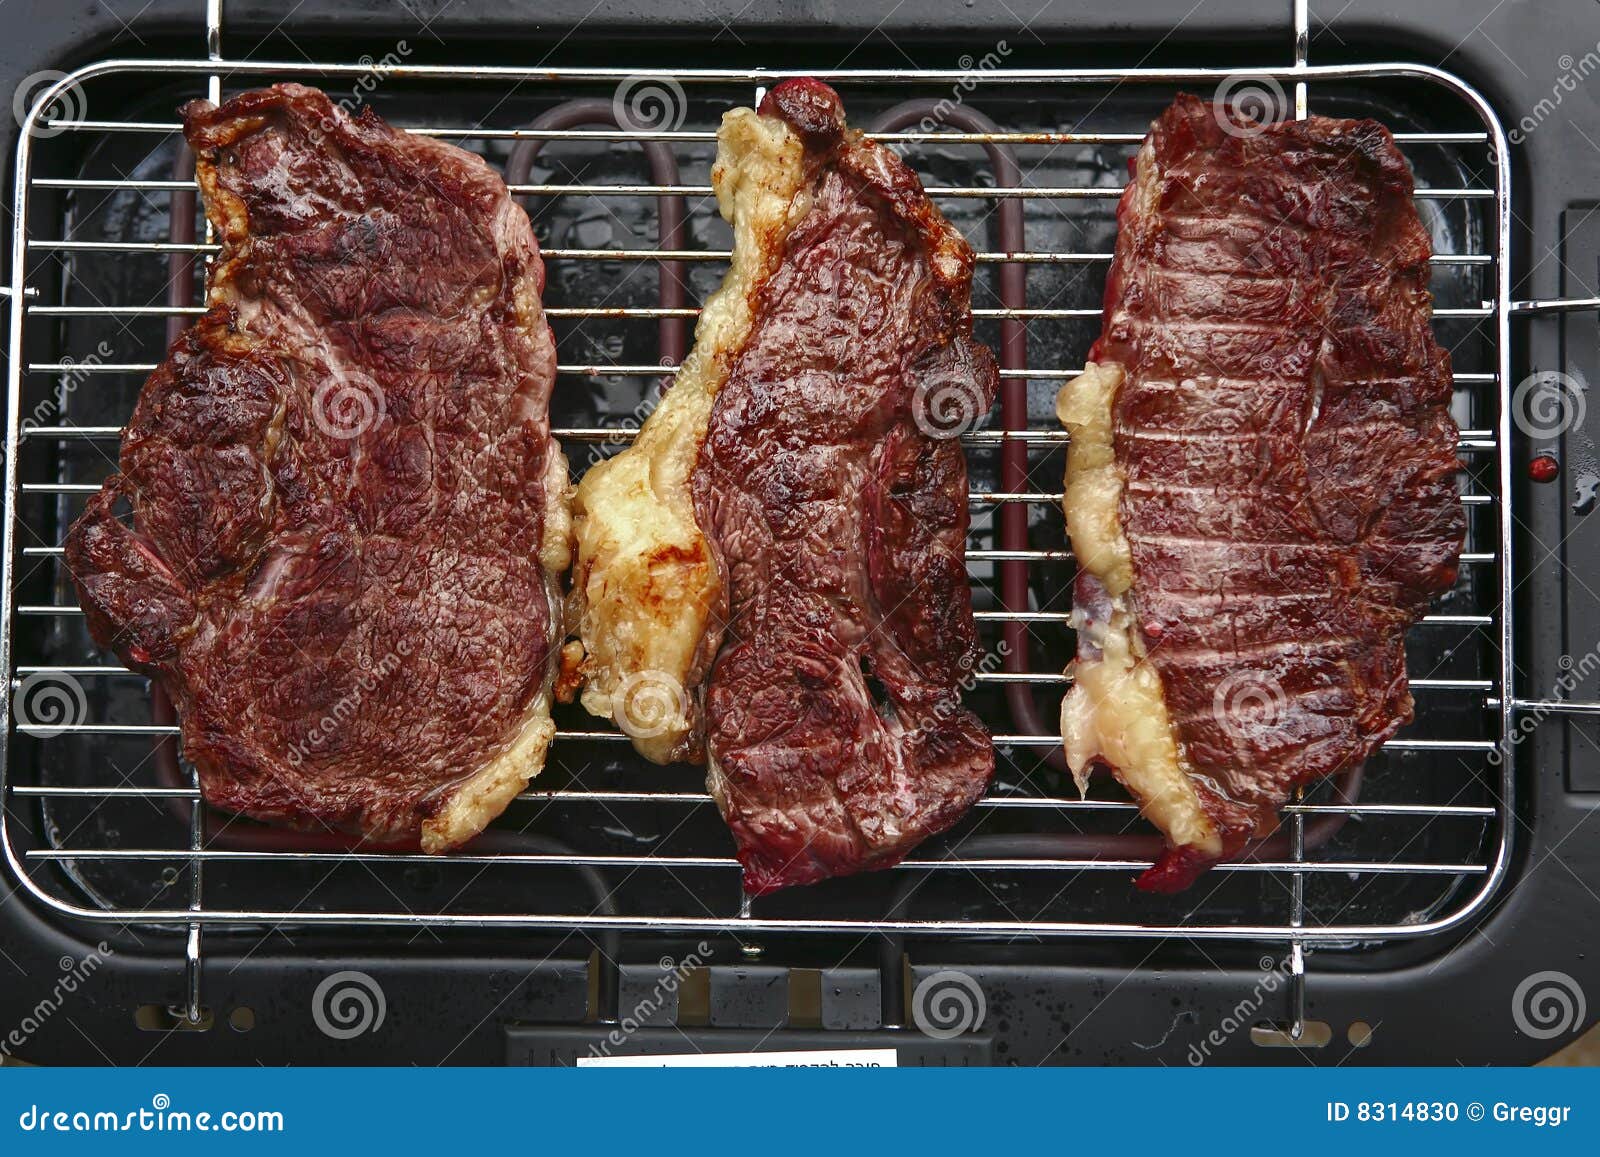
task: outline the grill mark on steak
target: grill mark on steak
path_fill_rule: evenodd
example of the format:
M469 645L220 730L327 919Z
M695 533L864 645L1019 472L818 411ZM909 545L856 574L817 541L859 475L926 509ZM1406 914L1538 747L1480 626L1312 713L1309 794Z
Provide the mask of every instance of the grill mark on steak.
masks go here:
M1404 633L1454 581L1466 522L1455 489L1457 430L1448 413L1452 387L1449 359L1431 334L1428 238L1414 208L1411 174L1388 132L1374 123L1312 118L1262 128L1183 95L1155 123L1134 164L1134 178L1118 207L1119 237L1106 291L1106 322L1086 375L1063 390L1062 416L1084 421L1087 389L1117 375L1110 397L1119 517L1132 575L1083 573L1079 587L1110 584L1139 664L1159 673L1163 717L1194 795L1163 824L1170 846L1138 883L1147 890L1174 891L1269 827L1294 786L1361 762L1413 717L1404 663ZM1114 725L1116 702L1089 702L1075 686L1063 711L1075 771L1097 756L1092 733ZM1101 631L1114 613L1104 594L1091 591L1083 629ZM1081 635L1077 674L1100 662L1100 641ZM1113 768L1149 810L1138 767ZM1188 824L1189 838L1175 838L1173 815ZM1069 525L1086 514L1067 503Z
M120 466L69 531L65 551L94 640L160 682L179 709L183 744L209 804L267 821L346 831L373 842L445 850L479 832L540 769L552 734L549 700L568 538L566 461L548 432L547 403L555 372L554 343L540 305L544 271L528 220L484 161L447 144L395 131L368 110L354 120L315 89L283 85L181 110L208 211L223 247L207 282L208 312L178 340L146 384L121 444ZM116 517L122 502L132 508L131 526Z
M979 415L991 406L998 377L992 353L971 339L971 250L929 202L915 176L897 157L846 128L837 94L815 81L788 81L772 90L760 111L786 120L802 135L812 173L809 210L783 241L782 259L762 286L751 330L716 397L693 477L695 508L722 577L721 639L704 693L709 785L735 837L748 891L755 893L897 863L916 843L954 823L985 790L993 771L993 747L976 717L959 705L960 683L979 653L963 554L968 523L965 459L958 439L925 433L917 410L940 392Z

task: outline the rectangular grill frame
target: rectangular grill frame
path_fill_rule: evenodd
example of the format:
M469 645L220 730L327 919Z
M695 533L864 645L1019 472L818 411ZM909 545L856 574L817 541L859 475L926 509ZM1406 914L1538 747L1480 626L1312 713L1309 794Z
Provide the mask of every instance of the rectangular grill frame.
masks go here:
M1414 923L1303 926L1299 902L1288 923L1224 925L1125 922L769 919L742 914L717 917L449 913L421 915L378 911L227 910L204 906L200 866L205 860L286 857L303 860L375 855L392 862L409 858L370 853L222 852L200 849L198 826L188 856L195 886L191 907L136 911L78 906L40 885L26 866L55 859L179 859L183 853L150 854L138 849L24 851L15 845L7 817L0 814L0 836L10 868L35 900L64 915L90 920L188 926L196 946L200 927L268 922L345 926L371 925L492 927L751 934L803 933L980 936L1056 936L1179 937L1341 943L1427 936L1457 928L1484 910L1508 872L1512 848L1513 760L1500 761L1492 857L1480 865L1407 865L1403 870L1479 874L1482 886L1441 918ZM1469 430L1465 442L1494 443L1499 495L1472 495L1474 501L1499 502L1497 551L1477 564L1499 564L1499 670L1490 675L1487 701L1499 721L1499 739L1471 747L1488 753L1508 741L1514 711L1511 531L1509 277L1510 173L1506 136L1490 105L1472 88L1445 71L1419 65L1375 64L1271 69L1004 70L982 73L983 84L1183 84L1210 87L1241 74L1298 86L1319 81L1402 80L1441 86L1478 113L1494 160L1495 187L1474 193L1493 200L1492 297L1481 309L1440 311L1440 316L1478 317L1493 329L1498 408L1491 439ZM612 83L646 75L688 84L768 85L790 75L813 75L841 85L956 85L974 74L958 70L877 70L813 71L458 68L446 66L238 62L216 60L112 60L89 65L63 79L57 89L107 75L212 76L321 80L372 75L394 80L527 83ZM28 302L28 200L31 184L31 128L53 93L45 92L25 121L18 148L11 280L4 557L0 582L0 659L13 677L12 617L45 609L15 604L18 503L29 488L17 478L22 389L25 316L70 316L73 307ZM7 696L1 717L0 786L8 806L16 799L63 791L12 784L11 701ZM1295 860L1250 869L1283 872L1298 894L1307 873L1378 867L1371 865ZM553 855L508 857L488 854L485 861L568 865L617 860ZM83 731L162 734L169 730L150 725L84 725ZM1082 870L1082 863L1027 860L1005 867ZM653 857L659 866L701 867L722 859ZM995 740L1022 746L1048 746L1050 737L1001 734ZM992 494L992 501L1048 501L1060 496L1047 494ZM1291 839L1313 810L1290 807ZM996 862L931 862L921 867L996 867ZM1082 316L1100 311L1029 311L1029 317ZM615 434L612 430L562 432L569 441ZM516 191L555 194L574 190L561 186L525 186ZM1447 740L1411 740L1410 747L1461 747ZM1071 371L1028 369L1027 378L1064 377ZM169 307L129 307L138 313L173 314ZM488 137L524 130L474 130L472 135ZM546 254L556 261L582 252L556 250ZM1398 805L1354 805L1375 814ZM106 370L138 371L144 366L115 365ZM962 191L991 198L995 189ZM660 316L662 311L631 311L634 316ZM662 193L660 186L639 186L644 193ZM992 253L986 259L1015 259L1016 255ZM1458 194L1459 190L1433 190L1435 196ZM1099 863L1097 868L1140 866ZM1029 189L1017 195L1050 195Z

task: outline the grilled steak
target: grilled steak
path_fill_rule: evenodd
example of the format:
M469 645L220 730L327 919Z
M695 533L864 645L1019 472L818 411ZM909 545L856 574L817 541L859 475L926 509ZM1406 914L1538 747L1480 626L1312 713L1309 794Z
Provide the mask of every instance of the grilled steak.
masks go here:
M1166 853L1138 882L1149 891L1173 891L1268 829L1295 785L1362 762L1412 717L1403 634L1455 579L1465 524L1454 481L1458 468L1449 358L1431 335L1428 238L1414 209L1412 176L1388 132L1373 122L1321 118L1264 126L1184 95L1151 128L1118 209L1119 237L1106 291L1105 324L1085 373L1062 390L1058 412L1072 434L1065 513L1081 570L1074 602L1079 648L1062 720L1069 762L1081 780L1094 760L1107 762L1169 839Z
M209 311L177 342L146 384L123 440L119 467L68 533L66 553L94 639L167 689L181 716L183 746L210 804L264 820L354 833L374 842L444 850L480 832L541 767L553 730L548 705L559 629L558 577L569 557L567 464L548 431L547 402L555 371L554 344L540 304L544 268L527 219L486 163L450 145L393 130L369 111L353 119L313 88L283 85L181 110L209 215L223 246L207 285Z
M626 450L587 469L577 488L573 506L576 552L569 617L581 634L582 703L593 714L615 720L641 754L658 763L704 761L698 690L717 641L708 628L722 589L710 547L696 517L690 484L716 394L748 338L764 284L780 262L788 233L806 212L810 174L803 142L784 120L735 108L723 120L712 178L720 211L735 231L730 268L720 288L706 300L696 328L697 340L661 400Z
M584 638L597 682L637 687L642 671L621 666L608 638L641 638L667 606L673 665L642 677L679 689L671 718L680 754L693 751L695 725L703 725L710 789L733 832L751 893L894 864L921 840L952 825L984 791L993 771L993 749L977 718L960 706L960 687L978 652L964 562L967 513L965 457L949 423L987 414L998 379L991 353L971 340L971 253L897 157L846 128L837 94L815 81L788 81L773 89L757 114L737 110L724 122L717 191L737 233L733 273L700 322L695 353L635 445L578 494L579 586L614 599L619 579L679 593L677 604L634 598L635 616L621 623L590 594ZM676 511L666 541L651 506L612 505L619 476L639 495L650 459L677 462L670 492L653 500ZM629 731L642 730L624 695L606 704Z

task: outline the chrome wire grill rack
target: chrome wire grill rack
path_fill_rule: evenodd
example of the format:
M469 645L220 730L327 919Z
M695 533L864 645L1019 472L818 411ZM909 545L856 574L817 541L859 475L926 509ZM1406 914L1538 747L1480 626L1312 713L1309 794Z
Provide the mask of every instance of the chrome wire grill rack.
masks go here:
M1511 841L1510 690L1509 284L1506 255L1511 192L1504 134L1488 104L1457 79L1431 68L1396 65L1317 67L1243 73L1334 115L1376 115L1392 126L1417 173L1419 206L1435 240L1436 325L1454 356L1469 537L1458 586L1411 635L1409 653L1419 719L1367 767L1315 788L1287 808L1280 832L1176 899L1136 895L1127 878L1153 856L1157 839L1110 781L1079 800L1061 770L1053 720L1065 683L1071 566L1058 511L1065 442L1050 403L1093 339L1125 165L1150 119L1178 88L1209 93L1234 74L1221 70L814 71L839 89L854 120L902 152L980 255L974 315L1003 363L1002 401L986 426L967 435L974 520L968 555L984 642L999 659L979 672L971 700L994 732L1001 765L994 790L963 826L892 871L745 903L728 840L693 768L656 769L633 758L625 737L569 710L542 778L482 840L447 858L365 852L208 813L177 750L170 706L88 641L60 555L65 526L113 465L120 426L171 335L197 313L207 243L176 124L160 111L195 96L288 79L361 93L393 123L477 150L502 169L540 231L561 363L552 416L575 470L626 443L654 388L686 352L696 305L720 278L729 254L707 183L717 117L788 73L748 70L527 69L162 60L95 63L41 96L19 144L11 273L3 655L16 694L5 724L3 845L11 868L38 901L73 916L187 929L193 963L202 927L272 924L463 926L680 932L1241 938L1333 946L1438 932L1481 910L1506 872ZM682 97L674 123L631 129L615 98L638 84ZM69 715L41 720L26 696L63 687ZM128 119L94 119L88 112L117 107Z

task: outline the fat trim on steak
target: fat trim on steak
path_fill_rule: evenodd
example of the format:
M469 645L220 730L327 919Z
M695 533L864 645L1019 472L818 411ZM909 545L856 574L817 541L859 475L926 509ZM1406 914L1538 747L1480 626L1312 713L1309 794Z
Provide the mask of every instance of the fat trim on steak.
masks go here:
M501 752L456 789L444 811L422 824L421 847L428 853L447 851L481 832L510 805L517 795L543 770L556 730L551 714L555 681L560 671L565 608L562 581L572 562L572 511L573 491L567 457L552 437L543 486L544 516L538 555L545 577L545 593L551 619L551 639L541 688L522 727ZM531 279L522 278L512 286L512 300L519 326L536 341L552 341L540 296ZM509 196L500 204L495 233L506 237L529 227L523 210Z
M1104 760L1140 804L1142 812L1173 841L1215 857L1222 851L1221 837L1202 806L1169 715L1159 674L1145 661L1144 646L1128 596L1133 584L1132 550L1123 530L1120 511L1125 479L1115 455L1113 412L1125 372L1119 365L1090 363L1057 394L1057 417L1069 432L1070 442L1063 504L1069 539L1080 569L1079 588L1099 584L1088 598L1076 599L1071 624L1080 635L1079 653L1067 671L1073 681L1061 705L1061 725L1067 761L1081 794L1086 792L1091 765ZM1133 194L1142 212L1153 209L1155 167L1148 148L1141 148L1135 164Z
M696 519L690 485L716 394L749 335L758 292L781 258L785 240L810 207L803 141L785 121L740 107L725 114L718 135L718 157L711 176L719 207L734 233L730 271L719 289L707 300L696 327L696 340L671 385L628 449L590 468L578 485L573 510L577 551L568 616L581 638L582 705L593 714L614 720L642 755L657 763L703 760L695 689L711 656L702 652L708 620L719 599L720 582L709 544Z
M1202 807L1168 713L1159 675L1147 662L1128 596L1133 580L1130 546L1122 530L1119 509L1125 480L1114 454L1112 409L1124 376L1121 366L1090 363L1058 393L1057 416L1071 436L1063 504L1069 538L1080 569L1079 591L1092 583L1100 588L1076 600L1070 625L1079 633L1079 654L1068 670L1073 682L1061 704L1061 725L1067 761L1080 791L1086 793L1091 765L1104 760L1139 802L1143 813L1174 841L1214 856L1222 851L1221 837Z

